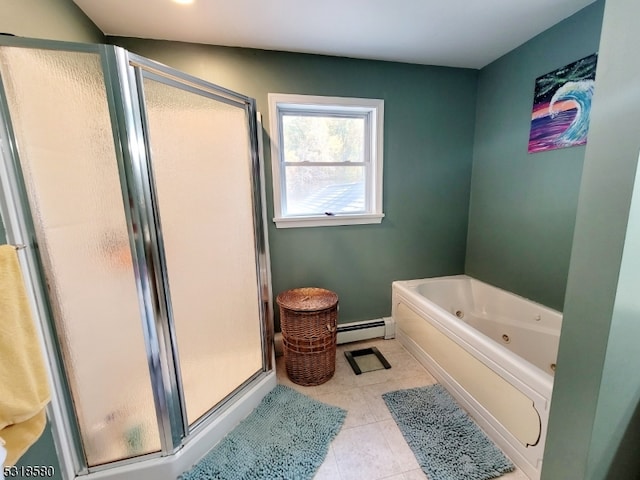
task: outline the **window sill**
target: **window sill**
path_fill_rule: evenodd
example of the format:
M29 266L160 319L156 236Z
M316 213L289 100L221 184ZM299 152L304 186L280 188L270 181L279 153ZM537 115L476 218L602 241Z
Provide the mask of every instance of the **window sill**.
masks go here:
M277 228L317 227L370 224L380 224L385 214L380 213L378 214L337 215L329 216L316 216L294 217L279 217L273 218Z

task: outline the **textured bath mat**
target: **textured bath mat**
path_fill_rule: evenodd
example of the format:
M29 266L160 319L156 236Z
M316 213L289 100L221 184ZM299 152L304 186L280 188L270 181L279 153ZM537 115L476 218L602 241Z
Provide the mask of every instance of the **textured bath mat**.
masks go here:
M486 436L468 415L459 407L455 401L441 385L434 385L390 392L382 395L392 415L416 457L423 471L428 475L430 480L485 480L498 477L513 470L514 466Z
M343 424L346 413L343 409L321 403L285 386L278 385L266 396L258 407L188 472L178 478L185 480L270 480L312 479L327 454L329 444Z

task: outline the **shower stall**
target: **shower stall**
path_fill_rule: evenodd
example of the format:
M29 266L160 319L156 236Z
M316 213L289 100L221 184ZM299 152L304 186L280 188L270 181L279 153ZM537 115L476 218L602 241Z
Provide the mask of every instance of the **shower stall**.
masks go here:
M48 411L65 475L101 478L175 478L236 424L274 386L271 294L257 116L254 100L115 47L0 37L0 206L9 242L27 246L18 252L51 367L53 401Z

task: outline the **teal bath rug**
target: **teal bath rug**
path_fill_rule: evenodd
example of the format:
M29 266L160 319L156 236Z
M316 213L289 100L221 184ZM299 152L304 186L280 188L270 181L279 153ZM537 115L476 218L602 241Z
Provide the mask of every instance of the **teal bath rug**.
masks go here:
M513 465L459 406L441 385L435 385L395 391L383 394L383 398L398 426L423 470L431 480L485 480L495 478L514 469Z
M262 401L259 406L189 471L178 477L183 480L295 480L312 479L325 458L331 441L339 431L346 415L345 410L319 402L288 387L277 385Z

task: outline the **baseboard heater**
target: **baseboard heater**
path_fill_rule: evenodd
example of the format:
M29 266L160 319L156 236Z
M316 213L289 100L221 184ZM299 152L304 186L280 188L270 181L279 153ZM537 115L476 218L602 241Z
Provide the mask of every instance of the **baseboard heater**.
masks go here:
M369 339L382 337L387 339L395 337L395 329L391 318L385 318L340 324L337 327L337 343L339 344L352 342Z
M340 324L337 325L337 343L341 344L359 341L376 338L383 338L388 339L395 338L395 325L391 317ZM276 355L282 355L282 333L277 332L274 339Z

